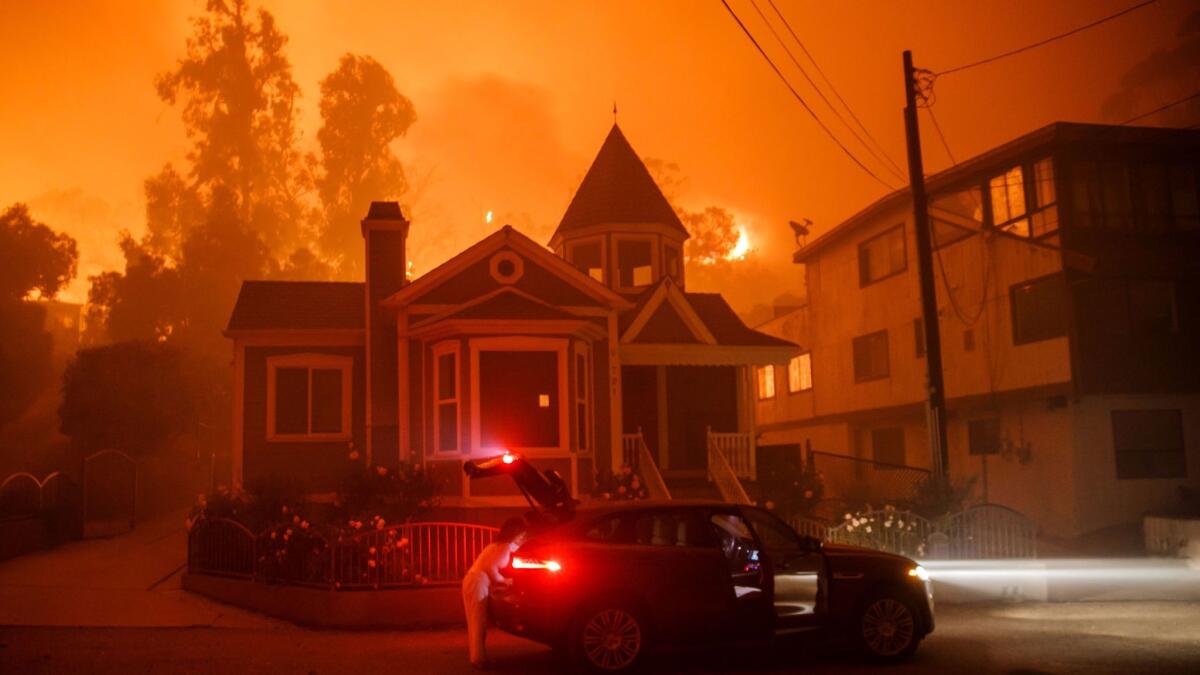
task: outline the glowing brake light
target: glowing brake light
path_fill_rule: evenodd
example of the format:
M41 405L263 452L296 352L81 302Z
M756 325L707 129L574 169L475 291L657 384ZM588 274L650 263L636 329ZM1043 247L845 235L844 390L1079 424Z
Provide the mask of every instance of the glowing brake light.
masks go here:
M505 452L502 457L502 462L505 464L511 464L515 461L515 457L512 453Z
M562 568L559 562L552 560L545 560L523 557L514 557L512 563L513 569L543 569L552 572L559 572Z

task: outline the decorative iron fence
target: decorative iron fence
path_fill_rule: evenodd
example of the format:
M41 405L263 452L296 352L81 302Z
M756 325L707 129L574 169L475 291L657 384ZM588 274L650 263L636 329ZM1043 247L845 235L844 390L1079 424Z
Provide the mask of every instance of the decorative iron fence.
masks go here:
M256 535L234 520L202 517L192 525L188 539L188 572L254 579L269 582L341 590L391 588L458 583L485 546L494 540L496 528L470 524L439 522L409 523L331 539L309 528L271 528Z
M953 560L1031 558L1036 557L1036 526L1029 518L1007 507L986 503L932 521L912 512L890 509L881 509L855 514L834 526L809 518L795 518L790 523L798 533L819 538L832 543L855 545L912 557Z

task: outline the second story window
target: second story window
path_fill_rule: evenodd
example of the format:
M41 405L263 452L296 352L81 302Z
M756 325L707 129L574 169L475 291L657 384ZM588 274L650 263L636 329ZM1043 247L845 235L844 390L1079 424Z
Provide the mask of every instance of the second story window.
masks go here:
M1014 344L1020 345L1065 336L1068 328L1067 311L1067 290L1064 278L1056 274L1011 287L1013 338Z
M1048 157L1032 163L1013 166L1003 173L992 177L988 182L991 223L993 227L1017 236L1037 238L1058 231L1057 195L1053 160Z
M617 247L618 281L621 288L634 288L647 286L653 283L653 265L652 242L648 240L618 240Z
M805 353L792 358L789 362L788 367L788 389L789 393L795 393L812 389L812 374L811 353Z
M663 248L663 263L664 273L668 276L672 277L676 282L682 280L682 265L679 248L671 245L665 245Z
M905 271L906 267L906 246L903 223L860 243L858 248L860 288Z
M888 332L884 330L854 338L853 342L854 374L856 382L863 382L887 378L890 373L888 342Z
M604 283L604 264L602 244L599 240L587 242L577 242L569 244L567 248L568 261L575 267L597 281Z
M775 372L773 364L756 368L756 377L757 399L762 400L771 399L775 397Z

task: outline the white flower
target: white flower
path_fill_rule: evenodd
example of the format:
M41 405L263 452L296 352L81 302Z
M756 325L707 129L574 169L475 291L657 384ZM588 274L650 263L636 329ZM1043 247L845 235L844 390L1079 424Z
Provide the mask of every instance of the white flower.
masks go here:
M870 533L872 532L872 528L869 526L868 525L865 529L865 532Z

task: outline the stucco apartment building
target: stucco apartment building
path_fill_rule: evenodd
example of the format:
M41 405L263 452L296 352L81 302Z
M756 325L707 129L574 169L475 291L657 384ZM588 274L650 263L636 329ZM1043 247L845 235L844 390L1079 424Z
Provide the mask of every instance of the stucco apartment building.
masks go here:
M1179 486L1200 487L1200 195L1200 131L1054 123L927 178L935 247L934 262L948 404L949 467L952 478L976 478L974 499L1007 505L1031 516L1048 535L1070 536L1137 520L1143 512L1174 502ZM926 374L911 200L903 189L885 197L796 250L794 261L805 266L807 304L779 316L758 329L799 344L806 352L787 363L758 368L757 425L760 445L810 445L812 449L887 463L931 467L924 403Z

